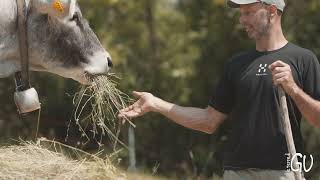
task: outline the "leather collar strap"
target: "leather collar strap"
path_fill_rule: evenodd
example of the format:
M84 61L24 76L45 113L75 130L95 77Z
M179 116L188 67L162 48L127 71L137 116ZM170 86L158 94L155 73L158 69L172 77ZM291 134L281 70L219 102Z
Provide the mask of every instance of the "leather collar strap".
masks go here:
M27 24L27 15L28 17L27 10L27 6L25 0L16 0L17 6L17 11L18 17L17 15L18 23L18 30L19 40L20 54L21 68L21 72L17 72L15 75L16 83L16 87L18 91L22 91L30 88L29 73L29 64L28 45Z

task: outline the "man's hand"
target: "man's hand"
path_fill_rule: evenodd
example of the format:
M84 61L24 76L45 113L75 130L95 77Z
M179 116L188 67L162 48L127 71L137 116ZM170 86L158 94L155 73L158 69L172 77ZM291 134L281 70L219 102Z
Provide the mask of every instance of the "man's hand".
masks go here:
M320 101L315 100L298 87L293 78L290 66L287 64L279 60L269 65L269 69L272 71L273 81L275 85L281 85L285 92L290 95L300 111L307 121L315 126L320 128L320 119L319 121L320 113Z
M133 94L134 96L138 98L138 100L133 104L128 107L121 110L120 111L118 117L118 118L122 119L125 118L129 118L129 119L141 116L148 112L153 111L155 108L155 102L158 99L151 94L146 92L138 92L134 91Z
M286 93L290 94L289 95L293 93L298 87L293 78L290 66L287 64L279 60L269 65L269 68L272 72L273 81L274 85L278 86L278 85L282 86L282 87Z

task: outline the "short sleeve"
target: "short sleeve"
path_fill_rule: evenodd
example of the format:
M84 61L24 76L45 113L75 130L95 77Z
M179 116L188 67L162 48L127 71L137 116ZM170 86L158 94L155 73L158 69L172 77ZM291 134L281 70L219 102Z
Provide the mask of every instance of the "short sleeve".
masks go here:
M228 62L225 66L223 71L218 82L209 101L209 106L210 106L214 108L218 111L223 113L228 114L230 113L234 105L234 95L232 86L231 71L231 62Z
M311 52L311 54L307 56L307 58L304 62L304 68L305 66L303 73L303 91L309 95L313 98L319 101L320 99L320 65L318 60L316 56Z

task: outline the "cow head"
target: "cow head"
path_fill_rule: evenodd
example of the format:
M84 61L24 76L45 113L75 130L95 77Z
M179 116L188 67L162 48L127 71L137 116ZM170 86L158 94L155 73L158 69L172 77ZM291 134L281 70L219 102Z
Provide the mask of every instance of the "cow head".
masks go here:
M71 78L83 84L87 84L90 77L102 74L106 74L112 66L111 58L108 52L104 49L96 36L83 17L79 7L75 0L31 0L28 21L29 50L30 64L30 69L36 71L45 71L60 75L64 77Z

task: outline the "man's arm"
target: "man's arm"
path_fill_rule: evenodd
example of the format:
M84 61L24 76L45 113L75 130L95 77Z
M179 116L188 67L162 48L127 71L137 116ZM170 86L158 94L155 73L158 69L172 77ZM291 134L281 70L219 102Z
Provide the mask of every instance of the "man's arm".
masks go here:
M205 109L190 107L184 107L173 104L160 99L159 98L157 105L155 109L155 111L160 113L177 123L188 128L204 132L210 134L214 132L227 117L228 116L220 112L209 106Z
M294 101L298 108L306 119L308 120L308 122L317 127L320 128L320 102L312 98L304 92L298 86L294 86L291 91L287 92Z
M308 122L315 126L320 128L320 101L318 101L314 99L308 95L301 89L299 87L294 81L293 77L292 76L291 69L289 65L281 61L277 61L275 62L269 66L269 68L272 72L273 77L273 81L275 85L281 85L286 93L291 97L304 117L305 117Z
M120 111L119 117L121 118L125 117L130 118L134 118L142 115L146 113L151 111L160 113L170 119L176 123L188 128L204 132L210 134L214 132L227 117L227 115L220 112L211 107L208 107L205 109L190 107L184 107L173 104L165 101L157 97L156 97L149 93L143 92L134 92L134 95L140 99L132 105Z

